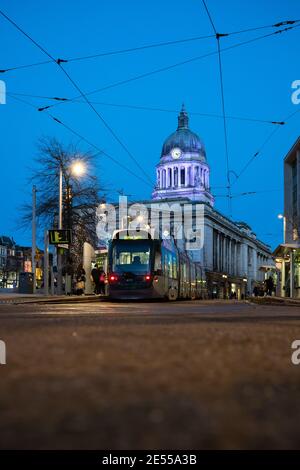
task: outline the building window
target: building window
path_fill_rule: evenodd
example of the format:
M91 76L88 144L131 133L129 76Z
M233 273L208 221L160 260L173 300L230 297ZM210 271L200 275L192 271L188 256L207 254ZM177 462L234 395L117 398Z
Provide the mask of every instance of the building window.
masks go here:
M178 185L178 169L176 166L174 169L174 187L177 187Z
M172 187L172 169L170 168L168 168L168 186L169 188Z
M181 168L180 173L180 181L181 185L183 185L184 187L185 183L185 168Z

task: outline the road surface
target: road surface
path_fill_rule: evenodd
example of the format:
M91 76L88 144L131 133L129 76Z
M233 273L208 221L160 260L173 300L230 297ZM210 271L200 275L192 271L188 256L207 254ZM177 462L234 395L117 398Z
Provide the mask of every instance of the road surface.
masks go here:
M157 449L300 448L300 367L291 363L291 343L300 337L300 307L262 306L236 302L207 301L183 302L121 303L103 302L87 304L70 303L62 305L52 304L0 305L0 339L6 342L8 364L0 366L0 447L8 449Z

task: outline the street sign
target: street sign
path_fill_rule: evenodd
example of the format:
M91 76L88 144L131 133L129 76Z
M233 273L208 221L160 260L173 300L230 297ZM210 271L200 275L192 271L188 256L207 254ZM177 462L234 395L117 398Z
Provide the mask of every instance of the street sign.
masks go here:
M71 230L67 229L63 229L59 230L49 230L49 243L53 245L67 245L71 243L72 239L72 235Z

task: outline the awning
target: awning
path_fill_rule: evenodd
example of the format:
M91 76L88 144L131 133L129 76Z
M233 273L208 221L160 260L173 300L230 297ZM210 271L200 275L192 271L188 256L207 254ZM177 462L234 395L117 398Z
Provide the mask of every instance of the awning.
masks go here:
M300 249L300 244L298 243L285 243L281 244L282 247L287 248L296 249Z
M272 270L276 271L277 270L276 266L268 265L261 265L259 268L260 271L265 271Z
M293 249L300 249L300 245L296 243L284 243L279 245L278 245L276 249L273 252L273 256L278 258L282 258L289 254L290 250Z

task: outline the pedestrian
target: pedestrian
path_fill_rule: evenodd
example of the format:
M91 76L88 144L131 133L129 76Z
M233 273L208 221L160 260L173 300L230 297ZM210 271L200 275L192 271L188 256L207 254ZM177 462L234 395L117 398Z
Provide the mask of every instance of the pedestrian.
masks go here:
M267 291L267 295L272 296L274 289L274 282L272 276L271 276L267 279L266 283Z
M105 289L106 275L104 269L103 271L103 267L100 267L99 270L99 292L101 295L105 295Z
M77 295L81 295L84 294L85 284L86 279L85 274L86 274L84 269L81 264L77 269L76 278L76 293Z
M99 266L97 265L95 265L91 272L91 276L95 287L94 288L94 292L96 295L100 294L100 273Z
M257 285L256 284L253 290L253 293L256 298L259 294L259 290Z

